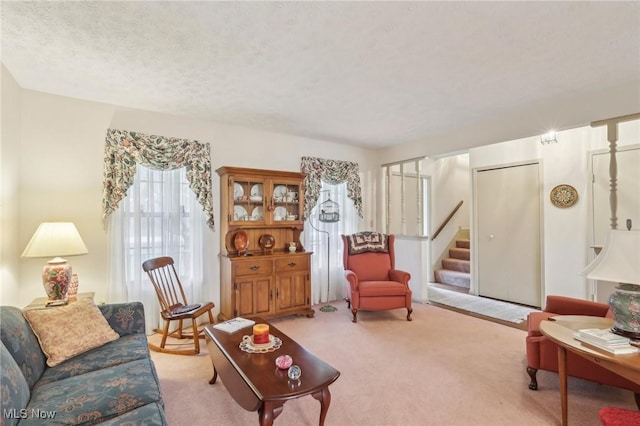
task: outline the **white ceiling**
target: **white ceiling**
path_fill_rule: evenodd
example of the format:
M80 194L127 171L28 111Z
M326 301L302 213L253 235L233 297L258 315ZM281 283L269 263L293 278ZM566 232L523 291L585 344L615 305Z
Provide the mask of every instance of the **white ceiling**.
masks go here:
M168 113L374 148L425 140L462 128L490 123L500 128L500 118L523 137L547 130L544 126L573 127L597 120L640 111L640 2L163 2L2 2L2 62L22 88L139 109ZM566 108L566 99L581 99L580 105Z

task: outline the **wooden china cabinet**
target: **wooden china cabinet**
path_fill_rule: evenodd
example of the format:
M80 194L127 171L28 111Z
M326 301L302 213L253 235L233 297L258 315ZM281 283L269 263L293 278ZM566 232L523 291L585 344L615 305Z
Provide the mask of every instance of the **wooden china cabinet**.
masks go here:
M297 314L313 318L315 311L311 308L310 279L311 252L305 251L299 238L303 230L304 196L304 173L230 167L225 166L216 170L220 178L221 206L221 288L219 321L239 316L249 318L256 316L267 318ZM296 248L291 248L293 242Z

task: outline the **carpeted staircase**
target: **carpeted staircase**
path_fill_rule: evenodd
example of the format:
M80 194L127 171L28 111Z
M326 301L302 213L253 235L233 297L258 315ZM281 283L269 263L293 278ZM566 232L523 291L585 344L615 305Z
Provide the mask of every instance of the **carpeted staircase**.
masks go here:
M468 290L470 287L470 239L457 239L454 247L449 250L449 257L442 260L442 269L435 270L435 282L462 288Z

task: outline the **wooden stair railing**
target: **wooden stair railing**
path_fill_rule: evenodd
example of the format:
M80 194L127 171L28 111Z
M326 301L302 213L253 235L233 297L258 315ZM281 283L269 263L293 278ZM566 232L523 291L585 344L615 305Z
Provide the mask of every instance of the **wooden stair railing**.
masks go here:
M454 208L451 212L443 222L437 229L431 238L431 240L435 240L435 239L449 222L462 205L463 204L463 200L461 200Z

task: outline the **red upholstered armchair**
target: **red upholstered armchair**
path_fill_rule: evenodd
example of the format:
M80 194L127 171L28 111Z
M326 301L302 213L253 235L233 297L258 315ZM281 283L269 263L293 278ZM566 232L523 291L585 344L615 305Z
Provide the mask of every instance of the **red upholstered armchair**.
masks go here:
M357 322L357 310L387 310L401 308L407 308L407 320L411 322L412 304L412 293L409 287L410 273L395 269L394 235L366 232L346 236L342 235L344 247L343 261L347 286L347 303L353 314L353 322Z
M558 349L556 344L552 342L539 331L540 322L556 315L584 315L604 317L611 316L608 305L581 299L549 295L546 300L546 305L543 312L534 312L528 315L528 334L526 338L527 372L531 379L529 389L536 390L538 386L536 374L539 369L558 372ZM568 351L567 356L567 375L603 384L631 390L635 393L636 404L640 407L640 386L578 355Z

